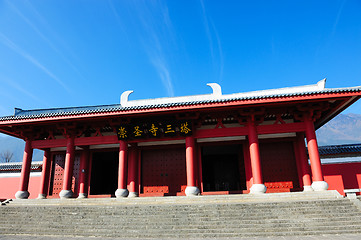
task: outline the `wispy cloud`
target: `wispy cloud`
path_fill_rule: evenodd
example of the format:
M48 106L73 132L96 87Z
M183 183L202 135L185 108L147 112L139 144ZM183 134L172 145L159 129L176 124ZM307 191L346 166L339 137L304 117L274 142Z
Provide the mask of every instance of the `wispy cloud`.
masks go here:
M207 16L206 9L203 0L200 0L200 5L201 3L203 22L204 22L206 34L209 42L210 50L213 63L213 65L219 65L219 82L221 83L223 79L223 75L224 63L222 47L220 39L216 28L212 20L212 19ZM214 48L214 43L212 35L212 31L216 39L216 47L218 50L218 56L219 60L217 62L216 59ZM211 26L213 28L210 28L210 24Z
M168 8L162 4L164 3L159 1L154 1L151 10L147 3L149 2L144 2L140 3L135 7L138 12L137 16L139 17L142 26L147 35L147 41L142 39L142 43L146 51L151 62L155 68L161 80L163 85L167 92L168 96L174 96L173 80L172 80L170 67L169 64L169 56L166 54L167 50L167 46L172 45L174 37L171 20L169 16ZM155 15L162 18L160 19L155 19ZM153 13L158 10L157 14Z
M214 25L213 21L211 21L212 28L214 32L216 39L218 48L219 60L219 80L221 84L223 80L223 75L224 63L222 47L220 39L217 31Z
M40 37L42 39L50 46L50 48L54 50L68 66L70 66L81 78L85 79L83 75L80 72L75 66L75 65L71 63L68 59L54 44L54 43L47 38L32 21L31 21L13 4L7 0L6 3L12 8L14 12L20 16ZM26 3L29 8L34 14L42 25L47 26L47 22L31 4L28 0ZM47 27L47 29L52 29L48 27Z
M37 67L54 80L60 85L69 93L71 93L71 90L55 75L42 64L37 60L33 57L23 50L9 39L4 35L0 32L0 42L24 58Z
M337 14L334 24L332 29L331 36L335 36L334 35L336 31L337 26L339 22L342 11L345 4L346 0L343 0Z
M117 23L123 33L123 37L124 35L129 43L129 39L124 28L124 24L123 24L120 16L115 6L114 5L112 0L108 0L109 5L113 15L116 20Z
M27 96L33 100L44 105L44 101L43 101L35 95L31 93L31 92L27 90L15 81L14 81L3 76L0 76L0 81L4 82L19 92Z
M165 61L161 59L158 59L154 58L152 62L153 64L156 68L161 79L163 84L165 87L169 96L174 96L174 92L172 82L169 71L168 67L165 65Z

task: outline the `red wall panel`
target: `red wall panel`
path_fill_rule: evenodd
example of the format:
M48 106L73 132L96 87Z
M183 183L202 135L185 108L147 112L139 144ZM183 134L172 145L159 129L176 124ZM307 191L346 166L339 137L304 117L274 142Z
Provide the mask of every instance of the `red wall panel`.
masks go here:
M350 189L361 188L361 163L344 163L340 164L326 164L322 165L323 172L325 181L329 184L329 190L336 190L342 194L344 194L344 189Z
M18 190L19 188L20 174L19 172L18 176L10 177L0 177L0 199L13 199L15 198L15 194ZM40 190L40 184L41 176L34 176L30 176L29 184L29 188L28 190L30 194L29 199L33 199L37 198ZM32 175L35 173L30 173ZM41 173L36 173L38 175Z

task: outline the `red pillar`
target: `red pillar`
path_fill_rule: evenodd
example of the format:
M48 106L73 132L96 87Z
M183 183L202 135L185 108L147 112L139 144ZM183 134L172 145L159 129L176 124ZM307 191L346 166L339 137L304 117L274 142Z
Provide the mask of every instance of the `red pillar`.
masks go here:
M309 156L310 161L313 180L312 187L315 191L321 191L326 190L328 189L328 185L324 180L322 172L322 168L320 159L319 154L317 141L314 126L313 120L309 117L305 117L306 137Z
M195 164L197 164L196 160L195 159L195 141L194 137L186 137L186 162L187 182L187 186L185 192L186 195L189 196L194 195L198 195L200 192L197 186L196 185L196 177Z
M198 186L200 190L200 193L204 192L203 191L203 184L202 167L202 158L201 149L198 145L197 151L198 163L198 182L199 180Z
M139 156L138 148L135 146L130 148L128 159L129 168L128 177L128 182L129 188L128 186L129 193L128 197L137 197L139 196L138 183L138 161L139 159L138 154Z
M16 192L15 197L18 199L27 199L29 196L28 188L30 173L31 169L31 165L33 150L31 144L31 140L26 140L25 148L23 158L22 168L21 172L19 190L20 191Z
M252 169L250 159L249 150L249 146L246 145L248 144L243 144L243 154L244 160L245 172L246 180L247 190L251 190L250 189L253 184Z
M297 138L296 145L298 156L297 160L299 161L300 170L303 186L304 191L313 191L311 184L312 184L310 171L309 167L308 160L306 153L306 148L303 134L297 134Z
M87 147L83 149L80 160L79 179L79 194L78 198L87 198L88 194L88 185L89 165L89 148Z
M253 180L253 184L250 190L251 193L264 193L266 192L266 188L264 184L263 185L262 173L260 157L259 146L258 137L255 123L251 119L248 123L248 129L249 151L251 163L252 172Z
M44 199L47 197L49 184L50 172L51 166L50 149L45 149L44 152L42 168L42 173L40 187L40 191L38 197L38 199Z
M127 186L127 154L128 146L126 141L120 140L119 155L119 160L118 179L118 188L115 193L115 194L117 198L122 197L127 197L129 192L128 193Z
M75 152L74 139L73 137L68 137L67 142L67 147L65 161L64 175L63 182L63 188L59 195L62 198L69 198L73 197L73 193L71 189L72 185L72 181L74 162L74 156Z

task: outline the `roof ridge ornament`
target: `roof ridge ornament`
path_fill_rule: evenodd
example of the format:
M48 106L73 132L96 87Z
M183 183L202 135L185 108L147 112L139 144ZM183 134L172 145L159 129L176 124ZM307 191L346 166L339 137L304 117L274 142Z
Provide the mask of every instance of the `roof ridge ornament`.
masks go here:
M211 87L213 91L212 96L216 97L220 97L222 96L222 92L221 87L218 83L207 83L206 85Z
M151 101L153 104L166 103L172 103L183 102L189 100L189 97L197 98L197 100L212 99L222 98L222 93L221 86L217 83L207 83L207 86L211 87L213 91L211 94L199 95L189 96L177 97L154 99L141 100L129 101L129 95L134 92L133 90L129 90L122 93L120 99L120 103L122 107L129 107L134 106L139 104L139 101L141 101L143 106L144 104L149 105Z
M16 115L23 111L24 110L20 108L16 108L15 106L14 111L14 115Z
M134 92L133 90L129 90L124 92L121 94L120 100L120 103L122 107L127 107L129 105L128 102L128 98L130 94Z
M323 79L318 82L317 81L317 85L320 90L324 90L325 89L326 81L328 79L325 78Z

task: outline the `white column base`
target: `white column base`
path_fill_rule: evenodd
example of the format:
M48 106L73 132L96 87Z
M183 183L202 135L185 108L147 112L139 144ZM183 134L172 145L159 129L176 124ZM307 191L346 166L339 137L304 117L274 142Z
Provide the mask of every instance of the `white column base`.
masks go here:
M17 191L15 195L16 199L27 199L29 197L30 193L27 191Z
M127 189L117 189L115 193L116 198L118 198L127 197L129 193Z
M303 186L303 192L310 192L315 190L311 187L313 186Z
M73 196L73 192L70 190L61 190L61 192L59 194L60 198L63 199L72 198Z
M263 184L253 184L251 188L250 189L250 193L253 194L261 194L265 193L267 189L265 185Z
M39 194L37 198L38 199L46 199L47 195L45 194Z
M198 187L194 186L187 186L185 190L186 197L187 196L196 196L200 194L200 189L199 191Z
M139 197L138 193L136 192L129 192L128 197L128 198Z
M88 197L87 193L79 193L78 198L79 199L83 199Z
M314 181L311 186L312 186L313 190L316 191L326 191L328 189L328 185L327 182L323 181Z

